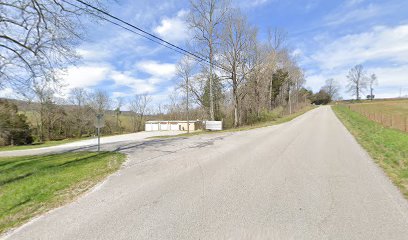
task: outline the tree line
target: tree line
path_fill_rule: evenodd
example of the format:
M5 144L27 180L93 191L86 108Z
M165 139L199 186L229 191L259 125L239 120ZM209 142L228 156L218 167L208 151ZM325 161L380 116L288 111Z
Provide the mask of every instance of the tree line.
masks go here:
M195 108L194 117L213 120L224 120L234 127L259 121L264 120L271 111L279 109L281 113L295 111L308 103L307 92L303 87L305 80L303 71L297 63L287 44L286 32L277 28L269 28L267 39L261 39L258 28L250 23L245 15L237 8L231 5L229 1L219 0L190 0L190 11L186 21L192 34L187 43L195 53L208 59L210 64L195 61L185 56L177 66L179 81L175 91L184 91L184 97L177 94L170 97L171 101L169 113L182 117L188 109Z
M348 73L346 77L346 92L353 96L357 100L361 100L364 93L368 93L365 98L372 101L375 97L374 93L374 89L378 84L378 76L374 73L368 74L364 69L364 65L358 64L351 68ZM310 90L308 94L312 103L320 105L329 103L336 100L341 100L340 91L341 87L338 81L332 78L326 80L324 85L322 87L317 93L313 94Z
M21 145L52 140L60 140L70 138L79 138L92 136L96 134L96 130L94 125L98 114L103 114L104 126L102 130L102 135L107 135L141 131L144 127L146 115L150 114L149 109L151 98L148 94L136 95L128 101L129 110L123 111L124 102L122 98L112 99L106 91L98 90L90 91L80 88L74 88L70 93L68 100L62 98L58 98L53 95L41 95L39 102L31 102L22 101L16 105L13 100L0 99L0 146L5 145ZM20 110L16 106L20 104Z
M0 3L1 16L5 21L0 22L0 29L6 34L0 37L0 88L9 87L33 103L33 110L26 113L27 117L17 114L30 123L30 133L35 141L54 140L73 137L91 136L95 131L93 124L96 114L105 114L106 126L104 130L107 134L138 131L143 130L143 123L148 113L155 113L155 119L176 119L185 118L190 113L193 119L224 120L227 127L236 127L274 118L280 115L296 111L309 103L309 93L303 86L305 81L303 71L299 66L287 43L287 34L283 29L270 28L265 39L261 38L257 27L249 23L245 14L225 0L191 0L189 13L186 22L192 34L187 44L193 53L208 60L208 65L183 56L177 67L179 81L169 99L168 104L148 107L152 99L148 94L136 95L125 101L120 98L113 100L107 92L98 90L90 92L84 89L73 89L66 99L58 97L63 86L60 80L63 70L78 59L74 48L83 36L83 16L98 16L95 13L74 8L65 2L47 0L35 1L22 0ZM120 115L127 114L132 123L125 126ZM124 104L128 106L129 112L123 113ZM99 1L90 1L99 6Z

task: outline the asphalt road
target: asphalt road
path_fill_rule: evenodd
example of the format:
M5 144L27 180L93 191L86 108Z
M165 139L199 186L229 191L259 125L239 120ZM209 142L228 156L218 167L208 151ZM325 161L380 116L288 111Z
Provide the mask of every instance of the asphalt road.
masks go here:
M129 159L123 168L116 174L77 201L55 210L27 224L8 235L12 239L388 239L408 239L408 204L399 192L342 125L329 107L319 107L285 124L242 132L204 135L188 138L157 140L140 143L131 143L121 146L121 151L129 154Z
M97 137L91 139L81 140L69 143L53 146L41 148L28 149L22 150L0 151L0 157L18 156L35 155L54 153L72 151L79 151L83 150L96 151L97 149ZM129 143L142 142L146 141L149 138L157 136L162 136L177 135L186 132L178 131L155 131L153 132L141 132L126 134L102 137L100 138L100 142L101 146L105 149L111 149L114 147L118 147L126 145Z

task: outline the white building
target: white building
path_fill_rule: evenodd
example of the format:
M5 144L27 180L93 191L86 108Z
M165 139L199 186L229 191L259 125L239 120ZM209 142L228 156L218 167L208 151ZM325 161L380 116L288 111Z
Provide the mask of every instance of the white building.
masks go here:
M145 131L187 131L187 121L146 121L145 126ZM197 130L197 121L189 121L189 131L193 131Z

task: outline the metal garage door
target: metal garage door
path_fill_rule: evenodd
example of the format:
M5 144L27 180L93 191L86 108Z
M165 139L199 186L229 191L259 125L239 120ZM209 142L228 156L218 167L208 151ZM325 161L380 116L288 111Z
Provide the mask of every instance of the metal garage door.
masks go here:
M158 131L159 129L158 123L154 123L150 124L151 126L151 131Z
M179 130L179 126L178 123L171 123L171 125L169 126L171 126L170 130L174 131L178 131Z
M162 122L161 121L159 130L163 131L170 130L167 128L169 128L167 123L166 122Z
M145 131L151 131L151 124L150 123L146 123L145 126Z

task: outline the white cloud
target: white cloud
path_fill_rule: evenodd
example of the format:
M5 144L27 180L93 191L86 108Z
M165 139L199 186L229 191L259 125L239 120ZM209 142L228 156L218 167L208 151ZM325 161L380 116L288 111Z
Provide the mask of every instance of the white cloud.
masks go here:
M140 70L151 75L155 80L154 79L155 83L157 81L161 82L163 80L169 80L175 76L176 72L176 66L175 64L167 63L160 63L156 61L152 61L148 60L150 61L141 61L136 64L136 67Z
M150 60L139 61L135 66L128 68L132 70L120 70L109 64L104 64L86 63L85 65L77 67L72 66L67 69L62 76L64 88L61 91L60 97L67 97L72 89L77 87L87 89L104 88L110 92L113 97L125 97L137 94L149 93L150 94L158 94L162 91L160 86L165 82L171 81L174 77L176 73L176 64L166 63Z
M234 0L234 4L233 5L235 4L241 7L241 8L245 8L252 7L252 8L261 6L271 1L269 0L250 0L252 1L244 0Z
M408 64L406 65L399 66L381 67L365 68L367 74L375 73L377 75L379 83L375 88L375 94L377 98L381 98L398 97L399 95L400 89L402 89L402 94L404 95L408 93ZM319 90L324 84L326 79L333 78L339 83L342 88L340 94L345 98L351 98L350 94L346 92L347 78L347 74L350 69L345 68L340 70L323 70L317 73L311 72L310 71L306 73L307 87L309 87L315 92Z
M7 88L0 89L0 98L11 98L15 99L18 95L12 88L7 87Z
M149 57L155 54L163 48L162 46L156 44L150 45L147 44L146 39L133 33L120 29L113 29L110 31L106 31L106 33L98 39L84 42L76 49L77 53L82 57L83 62L89 63L90 62L117 62L118 59L132 59L136 57Z
M251 4L254 6L256 6L264 4L269 1L267 0L254 0L250 2L252 3Z
M374 17L388 13L387 9L384 8L380 6L372 4L369 4L368 6L360 8L352 9L348 9L348 8L327 16L325 20L326 21L326 25L330 26L343 24L351 21L356 22L366 20L371 18Z
M310 67L306 74L307 86L317 91L323 86L326 79L333 78L337 80L343 88L341 92L344 98L352 98L349 94L345 92L345 87L347 83L346 75L351 67L357 64L363 64L368 74L374 73L378 76L379 82L375 92L377 97L398 97L400 89L408 86L408 24L401 24L394 26L377 26L359 33L349 34L334 39L325 34L321 34L313 39L313 44L316 45L314 54L308 55L303 53L301 64Z
M131 95L131 94L126 93L118 91L114 91L116 92L112 92L112 97L114 98L118 98L127 97Z
M87 65L83 66L76 67L76 66L69 67L64 75L62 76L63 80L63 84L67 85L67 90L78 87L85 88L96 86L101 82L106 79L108 75L111 70L111 67L107 65Z
M107 58L110 54L110 51L100 49L98 50L90 48L80 48L76 50L78 51L77 52L83 59L90 60L98 60Z
M302 56L303 55L303 51L299 48L294 49L291 53L290 52L291 56L295 57Z
M346 0L345 5L346 6L348 7L352 7L356 5L360 4L366 0Z
M391 88L399 89L400 88L408 88L408 64L406 65L395 67L381 67L369 68L368 71L370 73L375 73L377 76L379 80L380 86L385 86Z
M188 12L185 10L180 10L177 14L177 15L171 18L163 18L160 23L160 25L156 26L153 30L154 32L158 34L166 40L172 42L180 42L189 38L189 36L187 24L185 20L186 17Z
M393 28L381 26L375 27L369 32L347 35L336 40L331 43L327 44L318 52L310 57L311 59L323 68L329 69L340 68L370 61L381 60L388 62L399 63L408 63L408 25L401 25Z
M128 94L131 95L136 94L151 93L155 91L156 89L155 85L150 83L147 79L139 79L132 76L131 76L129 72L125 72L113 71L110 76L113 81L114 79L116 87L127 87L131 88L131 92Z
M310 88L315 92L319 91L321 87L325 84L325 80L331 78L335 79L338 83L342 86L343 90L346 85L346 80L347 70L343 70L338 72L328 71L322 71L318 73L306 72L307 86L308 87Z

